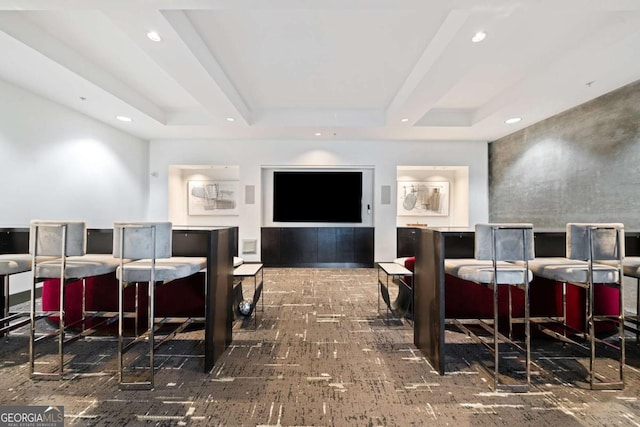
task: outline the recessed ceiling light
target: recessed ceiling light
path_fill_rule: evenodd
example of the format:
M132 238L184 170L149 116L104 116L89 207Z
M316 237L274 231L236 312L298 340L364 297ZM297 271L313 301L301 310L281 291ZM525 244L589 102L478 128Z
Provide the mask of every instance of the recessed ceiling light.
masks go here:
M160 42L162 39L160 35L155 31L150 31L147 33L147 37L151 40L155 42Z
M229 122L233 122L236 120L232 117L228 117L225 119Z
M521 121L523 119L519 117L514 117L506 120L505 121L506 124L513 124Z
M485 39L487 34L485 32L481 31L480 31L476 33L475 33L471 40L473 41L471 42L477 43L482 41Z
M323 135L319 132L316 132L315 135L316 136L320 136Z
M408 122L409 119L408 118L404 118L400 120L402 121L401 122L405 123Z
M133 121L132 118L125 116L120 115L115 117L117 118L117 119L124 122L131 122Z

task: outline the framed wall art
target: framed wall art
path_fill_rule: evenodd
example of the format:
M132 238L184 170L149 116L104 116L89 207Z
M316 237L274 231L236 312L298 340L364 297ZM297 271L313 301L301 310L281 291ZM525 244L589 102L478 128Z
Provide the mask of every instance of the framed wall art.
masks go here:
M397 216L449 216L449 182L440 182L404 181L398 181L398 194Z
M239 181L189 180L188 185L187 201L188 203L188 215L239 215L238 203Z

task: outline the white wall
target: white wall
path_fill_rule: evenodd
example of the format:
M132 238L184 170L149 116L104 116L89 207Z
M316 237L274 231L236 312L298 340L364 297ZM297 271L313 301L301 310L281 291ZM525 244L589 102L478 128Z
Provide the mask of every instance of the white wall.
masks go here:
M90 228L110 228L114 221L123 219L140 220L146 218L148 190L148 142L136 138L0 80L0 199L2 203L0 214L0 227L27 227L32 219L84 220ZM12 279L12 293L23 288L23 283L14 287Z
M31 219L74 219L86 221L88 227L111 227L114 221L124 219L138 220L145 219L147 209L148 181L148 142L126 134L92 119L8 84L0 80L0 183L0 198L3 202L1 226L27 226Z
M375 261L386 261L396 257L396 185L398 165L411 166L467 166L469 173L469 208L467 225L488 221L488 159L486 142L360 141L287 141L159 140L150 142L150 170L149 219L169 219L169 170L171 165L207 165L239 167L240 193L240 215L233 217L210 217L206 220L199 218L199 225L239 225L240 239L257 239L259 244L262 211L261 176L262 167L285 166L327 166L374 167L374 200L373 211L375 231ZM244 188L248 185L254 186L256 193L255 205L244 204ZM381 188L384 184L392 188L391 205L381 205ZM249 261L259 260L259 254L243 257ZM180 200L176 202L186 204L186 200Z

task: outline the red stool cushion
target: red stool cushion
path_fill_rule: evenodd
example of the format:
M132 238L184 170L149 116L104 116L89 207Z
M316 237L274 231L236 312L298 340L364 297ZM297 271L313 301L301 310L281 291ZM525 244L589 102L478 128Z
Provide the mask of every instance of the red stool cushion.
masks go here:
M204 317L205 309L204 274L199 273L186 278L176 280L156 287L155 292L156 306L156 317L178 317L197 316ZM86 278L86 311L118 311L118 281L114 273ZM78 280L67 284L65 288L65 320L67 325L71 324L80 320L82 316L82 281ZM42 295L42 310L47 311L58 311L60 302L60 290L59 279L48 279L43 282ZM138 303L140 308L140 320L146 319L147 313L147 286L144 282L139 287ZM125 289L124 296L124 311L133 311L135 302L135 286L130 286ZM49 320L58 323L58 316L50 316Z
M488 318L493 318L492 304L493 290L449 275L445 275L445 317L465 319ZM562 284L551 280L535 277L531 284L530 316L560 316L562 312ZM567 325L579 331L585 331L585 290L575 286L567 285ZM596 315L619 315L618 299L620 290L602 285L596 285L594 291L594 311ZM508 317L508 287L500 287L498 292L499 300L498 310L501 324ZM517 289L512 289L512 308L513 316L524 316L524 292ZM613 332L616 328L614 324L601 322L596 324L596 332ZM415 256L405 259L405 267L414 272Z

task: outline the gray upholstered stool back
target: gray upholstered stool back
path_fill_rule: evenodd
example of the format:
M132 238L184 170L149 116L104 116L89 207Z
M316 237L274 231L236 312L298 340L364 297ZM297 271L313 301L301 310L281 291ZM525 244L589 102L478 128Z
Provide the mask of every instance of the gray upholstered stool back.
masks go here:
M117 258L123 258L136 260L141 259L149 259L170 258L172 255L172 222L114 222L113 245L113 255Z
M567 258L578 260L619 260L624 258L625 251L624 240L624 226L620 223L568 223L566 227L566 250Z
M494 223L492 224L476 224L475 229L475 246L474 257L478 260L493 260L495 251L495 261L521 261L533 259L535 255L533 233L533 225L528 223Z
M30 254L37 256L81 256L86 254L86 226L84 222L80 221L56 221L32 220L30 224L30 235L29 248ZM65 248L63 254L63 245Z

